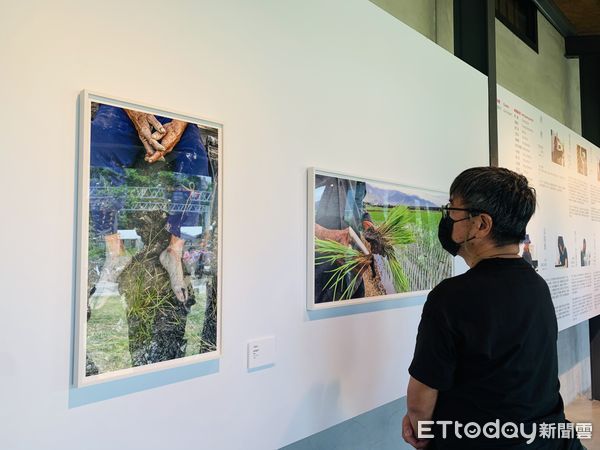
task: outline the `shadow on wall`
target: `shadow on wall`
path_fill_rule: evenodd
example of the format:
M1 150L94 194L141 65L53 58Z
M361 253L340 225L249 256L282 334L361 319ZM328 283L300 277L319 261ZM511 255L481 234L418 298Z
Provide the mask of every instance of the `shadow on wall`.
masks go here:
M559 375L563 374L585 360L586 357L589 357L589 326L587 321L561 331L558 336L558 344L557 342L559 357Z
M569 404L579 395L590 396L591 384L590 350L589 335L589 328L588 321L579 324L559 332L557 345L558 353L558 367L559 377L561 384L561 394L565 404Z
M199 363L131 377L127 378L79 388L71 387L69 394L69 407L72 408L117 397L174 383L216 373L219 371L219 360L212 360Z
M417 296L417 297L388 300L375 301L372 303L344 306L339 306L334 308L319 310L307 310L308 320L315 320L326 319L334 317L351 315L400 308L410 307L424 304L426 300L426 296Z

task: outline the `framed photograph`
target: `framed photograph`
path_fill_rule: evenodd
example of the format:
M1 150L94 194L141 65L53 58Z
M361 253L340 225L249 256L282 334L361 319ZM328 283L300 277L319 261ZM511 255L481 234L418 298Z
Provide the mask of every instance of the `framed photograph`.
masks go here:
M314 169L308 171L308 288L307 309L319 309L424 295L443 279L453 276L453 258L441 246L437 237L442 205L447 203L448 194L440 192Z
M77 318L74 382L77 387L197 362L219 357L221 328L222 126L214 122L167 110L84 91L80 97L80 137L78 205Z

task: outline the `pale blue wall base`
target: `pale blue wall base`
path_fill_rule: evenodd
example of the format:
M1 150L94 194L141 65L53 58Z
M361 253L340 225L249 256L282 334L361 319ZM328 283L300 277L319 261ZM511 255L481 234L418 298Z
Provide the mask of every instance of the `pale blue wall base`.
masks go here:
M401 436L401 428L402 420L406 412L406 396L398 399L327 429L283 448L285 450L399 450L412 449L412 447L404 442Z

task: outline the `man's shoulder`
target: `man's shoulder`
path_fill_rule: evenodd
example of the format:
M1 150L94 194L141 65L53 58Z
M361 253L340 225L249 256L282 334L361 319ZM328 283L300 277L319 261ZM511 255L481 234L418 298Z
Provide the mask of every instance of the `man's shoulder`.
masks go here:
M429 293L426 300L425 307L429 310L447 311L447 309L453 305L456 305L456 301L452 301L452 299L463 298L469 286L469 274L468 272L441 280Z
M470 272L466 272L461 274L445 279L438 283L430 292L428 297L434 299L445 298L449 292L454 295L458 292L465 289L469 285Z
M486 299L492 299L502 295L506 295L507 290L514 292L515 284L526 289L519 290L519 294L547 302L551 297L550 290L547 282L531 267L525 277L515 281L509 271L491 274L487 272L482 273L472 269L464 273L443 280L430 291L426 304L428 308L447 312L471 310L486 306L488 302L482 301L482 296ZM507 279L508 275L512 278Z
M462 311L466 308L476 308L482 305L481 299L481 295L487 287L487 280L482 278L476 271L469 270L463 273L443 280L434 287L430 292L427 299L428 307L443 311L450 314L454 311Z

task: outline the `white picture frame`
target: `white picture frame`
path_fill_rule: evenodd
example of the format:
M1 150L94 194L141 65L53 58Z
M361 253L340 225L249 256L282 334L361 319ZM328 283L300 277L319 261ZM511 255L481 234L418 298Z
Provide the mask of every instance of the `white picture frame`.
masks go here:
M222 291L223 189L223 125L214 121L198 118L192 115L112 96L84 90L80 93L78 175L77 206L77 239L76 284L75 299L77 316L74 337L74 362L72 384L77 388L197 363L217 359L221 356ZM216 311L216 332L214 349L198 354L132 367L127 367L92 375L86 375L86 367L88 320L88 256L90 232L90 163L92 103L107 105L111 107L124 108L171 119L179 120L215 131L217 135L216 141L211 141L218 150L218 169L212 176L216 189L217 212L216 210L217 225L209 229L217 231L216 284L216 305L212 312ZM216 183L214 179L215 173L217 177Z
M317 184L317 177L327 177L361 183L370 184L374 186L408 192L412 195L421 193L423 202L432 205L428 209L441 216L440 206L447 203L448 194L443 192L400 184L388 181L374 179L311 167L307 172L308 189L307 226L307 293L306 306L308 310L319 310L365 304L383 301L413 298L426 295L440 280L454 275L454 260L451 255L444 251L437 240L437 220L435 224L435 230L430 229L427 236L430 241L435 238L436 254L445 261L444 266L445 270L444 275L431 282L427 288L395 293L321 302L316 302L315 281L316 262L315 241L316 236L315 229L317 209L316 205L318 193L316 188ZM368 252L364 242L360 243L357 239L363 239L359 232L352 233L352 227L348 227L354 247L358 250Z

